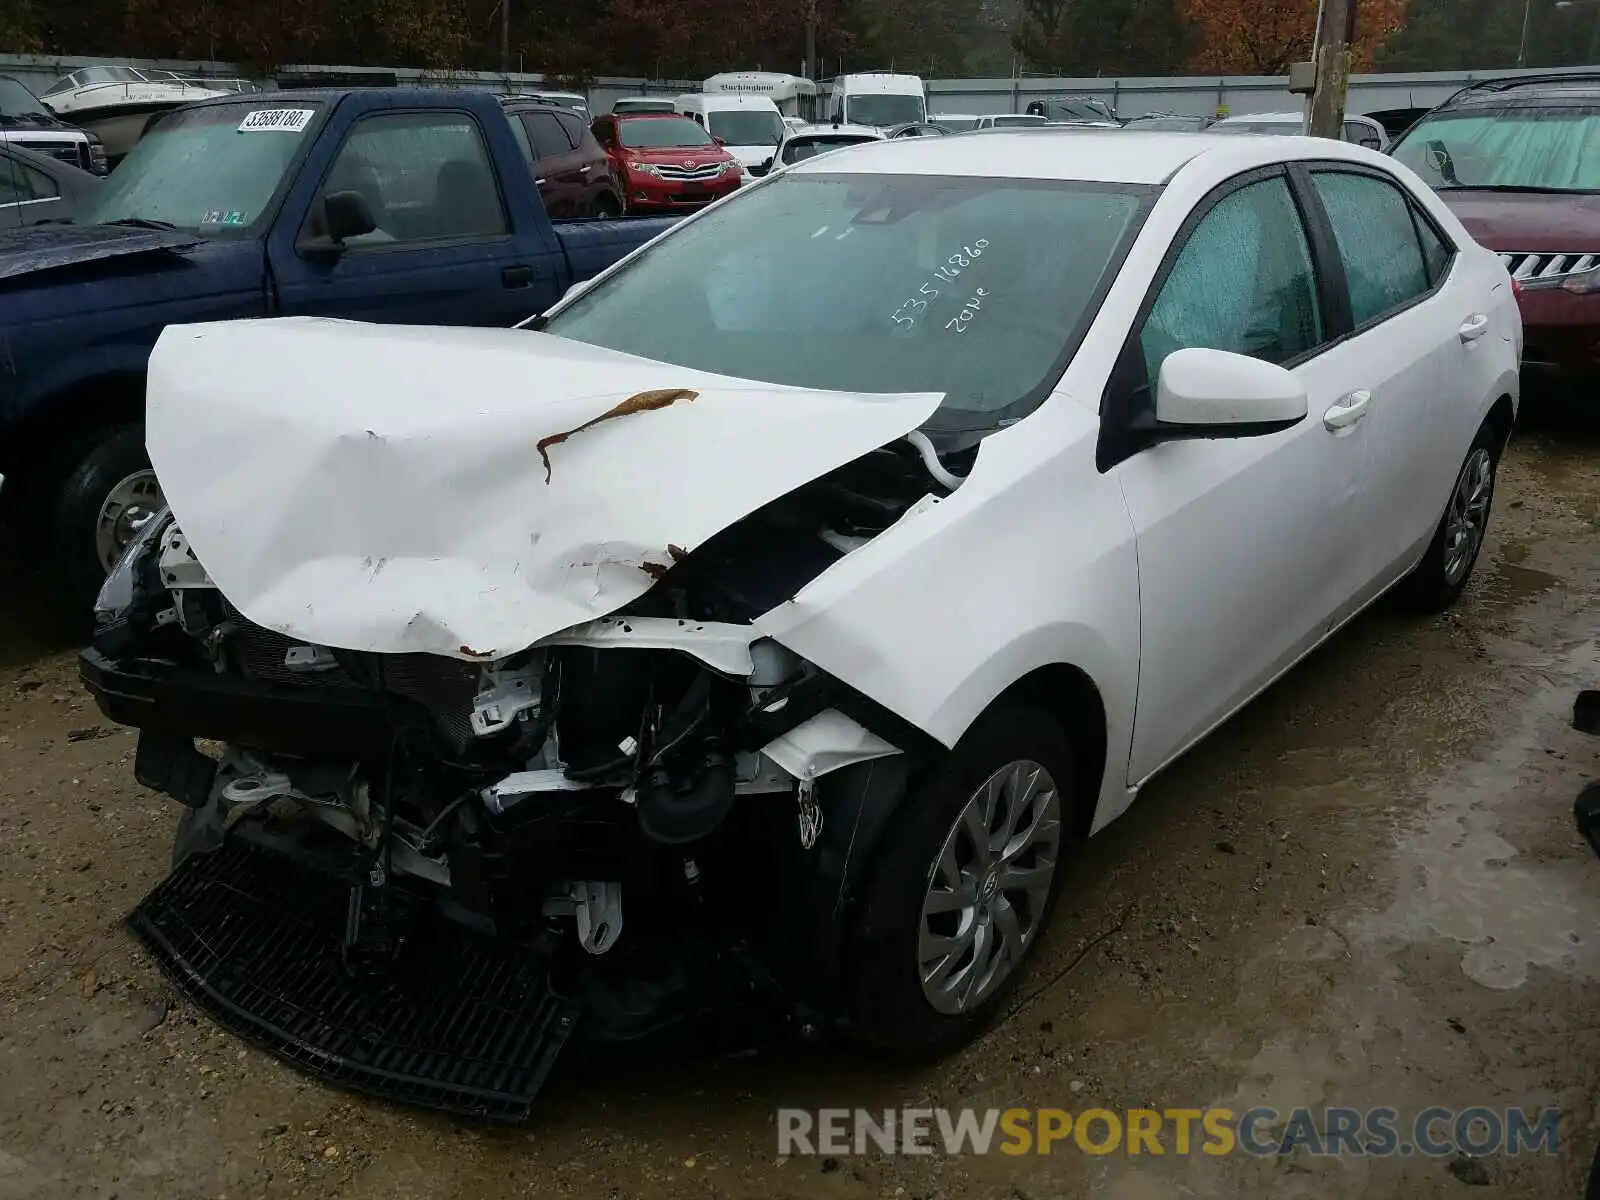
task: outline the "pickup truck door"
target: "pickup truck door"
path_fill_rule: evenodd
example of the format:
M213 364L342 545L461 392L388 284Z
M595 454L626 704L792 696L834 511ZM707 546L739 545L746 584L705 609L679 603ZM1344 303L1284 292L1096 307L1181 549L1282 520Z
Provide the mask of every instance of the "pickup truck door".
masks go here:
M333 154L312 155L296 188L302 203L286 203L268 243L278 315L314 315L395 323L510 327L558 299L567 282L565 259L546 221L534 228L515 202L537 205L526 180L508 178L513 171L527 174L507 126L488 138L478 115L465 109L428 108L411 110L383 108L357 116L340 134L330 129L326 136L339 141ZM343 190L362 195L376 225L371 232L345 239L341 250L327 236L325 197Z

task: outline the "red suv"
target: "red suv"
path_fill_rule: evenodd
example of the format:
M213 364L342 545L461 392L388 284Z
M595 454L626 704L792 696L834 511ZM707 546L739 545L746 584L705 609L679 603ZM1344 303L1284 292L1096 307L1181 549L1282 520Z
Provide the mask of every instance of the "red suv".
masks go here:
M1583 72L1485 81L1466 88L1421 119L1392 147L1391 154L1426 180L1481 244L1499 253L1511 273L1518 295L1525 329L1524 372L1551 380L1590 383L1600 380L1600 72Z
M612 114L595 119L592 128L596 138L608 155L615 174L624 187L628 211L674 211L701 207L736 190L741 184L741 164L690 117L664 114Z
M551 219L620 217L623 209L621 188L607 156L581 118L571 110L553 102L524 98L504 98L503 106L514 133L528 158L546 209Z

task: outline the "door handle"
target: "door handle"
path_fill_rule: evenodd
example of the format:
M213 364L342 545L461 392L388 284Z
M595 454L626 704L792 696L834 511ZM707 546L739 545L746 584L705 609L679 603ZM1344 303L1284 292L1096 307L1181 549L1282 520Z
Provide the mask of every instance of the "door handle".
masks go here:
M503 268L501 275L502 283L505 288L525 288L531 286L535 277L535 272L533 267L525 265Z
M1472 314L1462 323L1459 329L1459 335L1463 344L1469 344L1485 335L1489 327L1489 317L1484 314Z
M534 181L537 187L543 187L546 183L546 179L542 177L536 177Z
M1351 427L1366 416L1372 398L1370 391L1360 390L1350 393L1343 397L1325 412L1323 420L1325 428L1331 431L1337 431Z
M578 173L588 175L591 171L592 167L586 164L581 166Z

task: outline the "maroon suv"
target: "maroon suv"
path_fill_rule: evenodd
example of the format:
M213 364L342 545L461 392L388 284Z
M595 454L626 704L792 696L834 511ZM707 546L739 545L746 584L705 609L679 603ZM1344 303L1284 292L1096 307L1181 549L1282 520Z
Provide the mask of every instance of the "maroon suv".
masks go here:
M554 219L619 217L623 212L622 190L610 166L609 158L579 114L572 110L549 101L507 98L503 101L505 112L530 164L548 214Z
M1464 90L1417 122L1390 152L1432 185L1480 243L1502 255L1517 287L1525 328L1524 368L1553 380L1592 382L1600 377L1600 72L1526 77L1480 82Z

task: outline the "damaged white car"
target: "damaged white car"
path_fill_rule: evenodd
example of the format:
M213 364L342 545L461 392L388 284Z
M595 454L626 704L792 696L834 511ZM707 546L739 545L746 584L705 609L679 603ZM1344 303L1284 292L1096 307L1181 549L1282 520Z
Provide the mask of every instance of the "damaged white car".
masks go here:
M522 330L418 329L298 319L173 327L150 362L146 441L171 511L147 524L103 591L82 675L108 717L140 728L137 778L185 804L171 875L133 914L133 926L187 993L222 1022L322 1076L419 1104L512 1119L524 1114L564 1046L630 1047L667 1027L723 1032L733 1011L851 1034L900 1053L954 1047L998 1011L1047 925L1072 842L1121 814L1142 784L1393 584L1424 609L1448 606L1468 582L1488 521L1496 465L1515 418L1521 327L1507 272L1405 168L1361 148L1323 141L1051 130L1000 134L955 148L940 138L874 143L794 166L679 225Z

